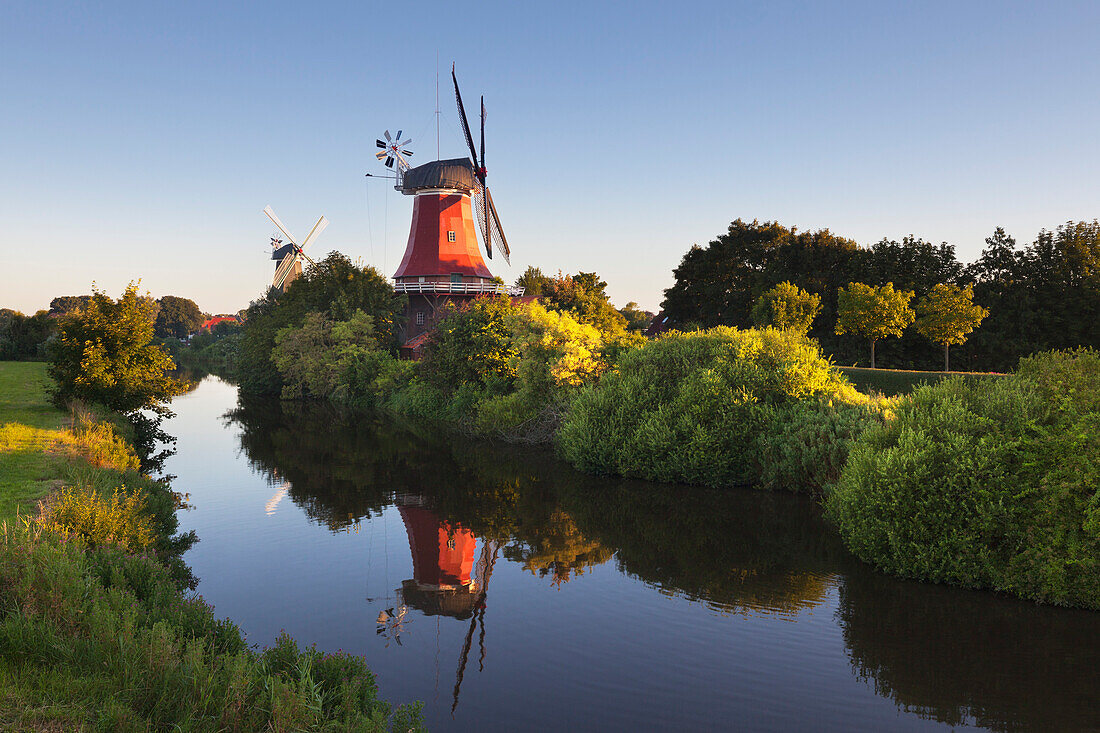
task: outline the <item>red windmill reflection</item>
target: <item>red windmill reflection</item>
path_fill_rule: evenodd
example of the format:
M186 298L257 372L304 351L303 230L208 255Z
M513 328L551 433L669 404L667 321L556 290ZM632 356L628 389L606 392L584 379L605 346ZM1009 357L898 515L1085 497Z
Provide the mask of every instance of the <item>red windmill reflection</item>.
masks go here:
M443 520L427 505L424 497L405 495L397 497L396 503L407 532L413 563L413 578L403 581L400 592L403 603L419 610L426 615L447 616L470 622L461 653L453 695L452 714L457 706L460 688L476 628L480 625L479 644L479 671L483 670L485 657L485 615L488 586L499 551L499 544L493 540L484 540L475 566L478 539L471 531Z

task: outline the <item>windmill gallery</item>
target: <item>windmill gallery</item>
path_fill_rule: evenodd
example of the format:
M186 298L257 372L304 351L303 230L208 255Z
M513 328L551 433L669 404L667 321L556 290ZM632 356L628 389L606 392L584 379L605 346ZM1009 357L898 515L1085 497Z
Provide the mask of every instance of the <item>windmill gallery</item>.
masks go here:
M403 257L393 277L395 291L408 297L403 328L399 334L402 356L418 359L420 350L448 303L460 304L476 297L523 296L525 288L502 285L489 271L485 259L492 259L494 249L508 262L510 250L486 181L485 152L485 105L482 97L480 121L480 153L471 133L454 68L451 72L458 114L471 156L437 160L414 167L409 165L411 139L401 140L403 130L393 137L387 129L375 145L381 150L375 156L393 174L384 178L394 181L394 189L404 195L414 197L410 232ZM277 261L271 287L282 293L303 272L303 260L314 263L304 251L329 224L322 215L300 246L268 205L263 211L282 234L271 237L272 260ZM481 255L476 230L480 230L486 258Z

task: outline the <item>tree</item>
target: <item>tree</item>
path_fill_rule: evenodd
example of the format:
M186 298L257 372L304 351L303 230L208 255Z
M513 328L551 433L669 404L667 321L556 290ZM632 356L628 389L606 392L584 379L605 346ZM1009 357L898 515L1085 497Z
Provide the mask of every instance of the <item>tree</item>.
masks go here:
M405 296L396 296L386 277L373 267L359 268L343 254L333 252L311 266L282 293L272 288L261 298L251 304L248 310L237 365L237 373L242 391L251 393L278 394L282 388L282 378L271 358L277 332L286 326L301 324L308 313L317 312L334 321L347 321L359 310L372 318L373 338L383 350L397 353L397 332L407 300Z
M41 310L32 316L27 316L19 312L4 308L0 313L0 360L41 359L48 340L54 331L55 321L46 310Z
M529 266L522 275L518 277L514 283L516 287L524 287L524 296L537 296L542 295L552 278L545 276L539 267Z
M197 304L190 299L169 295L165 295L158 301L160 308L155 321L155 335L161 337L173 336L177 338L183 338L196 331L204 321L203 315Z
M508 297L475 298L459 306L449 302L445 307L445 315L433 331L422 367L422 373L431 384L449 392L467 384L499 391L509 391L515 379L518 353L513 337L520 314L518 309Z
M835 330L838 335L849 333L865 336L871 343L871 367L875 369L875 345L878 340L890 336L900 337L905 328L915 320L915 313L908 304L915 294L911 291L895 290L892 281L881 287L874 287L858 282L853 282L838 291L838 319Z
M51 397L57 406L65 407L74 400L101 405L127 416L134 429L134 442L142 461L142 470L149 472L157 468L173 450L167 449L153 455L157 443L171 443L175 440L160 429L161 420L172 415L167 405L171 398L185 392L187 387L168 374L175 367L171 357L153 342L156 301L137 295L137 283L131 283L117 302L95 288L86 306L58 319L57 336L48 343L49 373L55 384Z
M626 326L628 331L637 332L645 331L656 314L649 311L639 308L638 303L631 301L626 304L623 308L619 309L619 313L626 319Z
M916 331L935 343L942 345L944 349L944 372L949 371L949 345L965 343L969 334L989 315L989 311L973 302L973 285L963 288L953 284L937 284L928 295L918 301L916 308L919 317L915 321Z
M92 297L88 295L81 295L77 296L61 296L51 299L49 312L53 315L65 315L73 311L84 307Z
M149 410L161 415L170 414L165 405L172 397L183 393L183 385L167 374L174 366L171 358L152 341L154 337L151 300L138 297L136 283L131 283L117 302L100 291L94 291L86 307L59 318L57 337L51 346L49 373L55 382L53 402L62 408L75 399L99 405L129 416L140 410Z
M604 333L611 334L625 331L627 322L625 318L611 303L605 290L607 285L595 272L581 272L571 276L560 273L546 283L542 295L546 307L552 310L568 311L580 322L591 324Z
M789 282L783 282L767 291L754 304L751 315L754 323L759 326L771 326L781 329L795 331L803 335L807 334L814 319L821 309L821 297L808 292Z

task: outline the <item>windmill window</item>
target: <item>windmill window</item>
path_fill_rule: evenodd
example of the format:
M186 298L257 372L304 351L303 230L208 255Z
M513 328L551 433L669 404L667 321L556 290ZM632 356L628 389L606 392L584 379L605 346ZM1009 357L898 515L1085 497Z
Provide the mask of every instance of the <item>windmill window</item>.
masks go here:
M454 231L448 231L447 234L447 241L450 242L456 242L456 232Z
M422 311L416 313L416 325L423 325L425 322L425 315Z
M423 276L419 276L419 281L420 283L424 283L425 281L425 277Z
M460 284L462 281L462 273L451 273L451 284Z

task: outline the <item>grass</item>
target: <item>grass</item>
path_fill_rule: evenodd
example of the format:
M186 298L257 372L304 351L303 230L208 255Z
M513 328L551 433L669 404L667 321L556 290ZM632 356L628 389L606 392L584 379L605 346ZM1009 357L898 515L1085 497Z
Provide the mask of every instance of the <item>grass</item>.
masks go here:
M65 440L71 421L70 416L49 404L47 397L49 381L44 362L0 362L0 521L13 521L18 510L25 514L32 509L35 503L60 485L68 458L55 448Z
M855 367L837 367L853 384L858 390L866 394L877 393L887 397L908 394L919 385L925 383L934 384L949 376L961 376L969 378L981 378L1001 375L994 373L964 372L920 371L863 368Z
M0 424L15 422L31 427L49 430L58 430L69 425L69 415L48 403L47 392L51 382L46 372L46 364L41 362L0 362Z
M48 378L45 364L34 362L0 362L0 521L13 521L18 514L31 514L37 502L59 487L76 472L86 473L98 469L111 473L134 471L138 468L137 456L123 437L127 432L119 420L106 420L84 407L67 413L52 406L48 400Z

